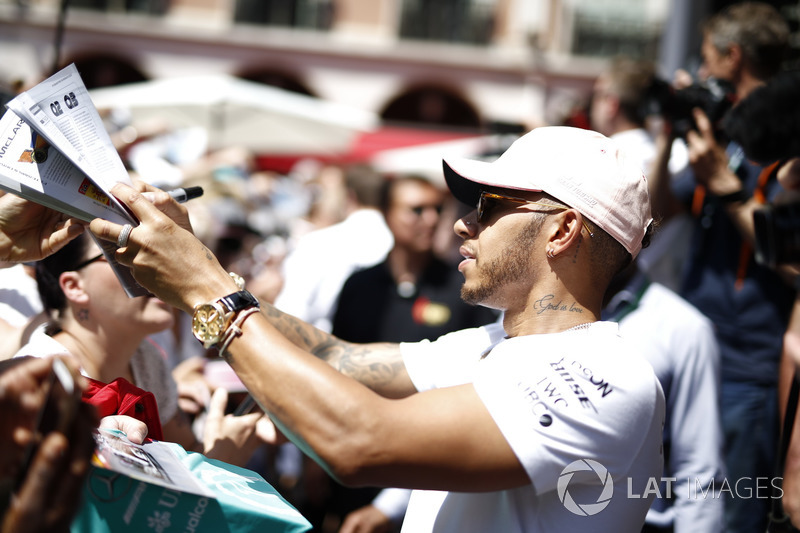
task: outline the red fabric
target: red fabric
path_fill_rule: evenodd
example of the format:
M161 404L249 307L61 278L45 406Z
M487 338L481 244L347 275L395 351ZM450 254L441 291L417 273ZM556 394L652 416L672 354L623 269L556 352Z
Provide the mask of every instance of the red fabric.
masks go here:
M87 377L89 384L83 393L83 401L96 407L100 417L115 415L126 415L141 421L147 425L149 438L156 440L163 440L163 434L157 404L153 393L146 391L135 386L123 378L118 378L108 384Z
M386 150L419 146L432 143L451 141L479 136L481 134L443 129L427 128L423 125L419 127L384 126L374 131L364 132L357 137L348 151L339 154L309 153L266 154L257 156L256 160L258 168L262 170L271 170L282 173L289 173L296 163L303 159L312 159L327 164L348 164L368 162L379 153Z

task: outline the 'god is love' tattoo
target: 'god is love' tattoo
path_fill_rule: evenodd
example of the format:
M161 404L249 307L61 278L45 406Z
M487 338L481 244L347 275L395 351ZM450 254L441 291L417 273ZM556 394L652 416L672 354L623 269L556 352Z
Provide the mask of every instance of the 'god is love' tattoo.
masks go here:
M534 310L536 310L538 315L546 311L557 311L579 313L583 313L583 308L576 306L576 302L573 301L571 304L564 304L563 301L554 302L555 295L549 294L534 302Z

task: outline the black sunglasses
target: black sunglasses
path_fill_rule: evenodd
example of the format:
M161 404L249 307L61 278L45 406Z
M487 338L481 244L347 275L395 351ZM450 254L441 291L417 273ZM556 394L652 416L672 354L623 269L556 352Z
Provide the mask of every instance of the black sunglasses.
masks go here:
M534 205L551 208L557 210L569 209L569 207L533 201L518 197L508 196L486 191L481 191L478 202L477 209L477 219L478 223L483 223L491 217L490 213L502 202L506 202L515 203L519 205ZM593 237L593 233L582 216L582 222L590 237Z
M85 267L94 262L99 260L104 259L104 255L105 254L101 253L97 255L80 263L77 265L71 270L76 271L77 271Z

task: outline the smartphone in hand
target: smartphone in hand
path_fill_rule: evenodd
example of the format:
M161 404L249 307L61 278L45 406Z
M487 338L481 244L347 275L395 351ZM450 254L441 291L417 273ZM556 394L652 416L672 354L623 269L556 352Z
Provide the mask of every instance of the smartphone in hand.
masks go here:
M241 416L245 415L250 414L257 405L255 400L252 395L248 393L238 406L236 408L234 412L234 416Z

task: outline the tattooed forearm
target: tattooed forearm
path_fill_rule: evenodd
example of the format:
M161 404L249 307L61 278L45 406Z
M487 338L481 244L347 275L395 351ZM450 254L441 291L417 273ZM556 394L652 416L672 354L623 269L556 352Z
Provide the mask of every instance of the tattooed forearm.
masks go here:
M404 367L398 345L390 343L375 343L367 345L351 344L334 338L334 342L319 346L314 352L316 356L326 361L339 371L344 374L355 379L373 390L383 391L394 382L396 378L404 372Z
M269 305L264 305L264 313L272 325L297 346L311 353L342 373L357 380L366 386L387 396L402 396L407 394L406 389L400 389L406 386L407 375L398 344L388 343L356 344L347 342L308 324Z
M317 346L336 338L331 335L322 331L315 327L281 311L270 305L263 305L264 314L273 326L297 346L307 351L314 351Z

